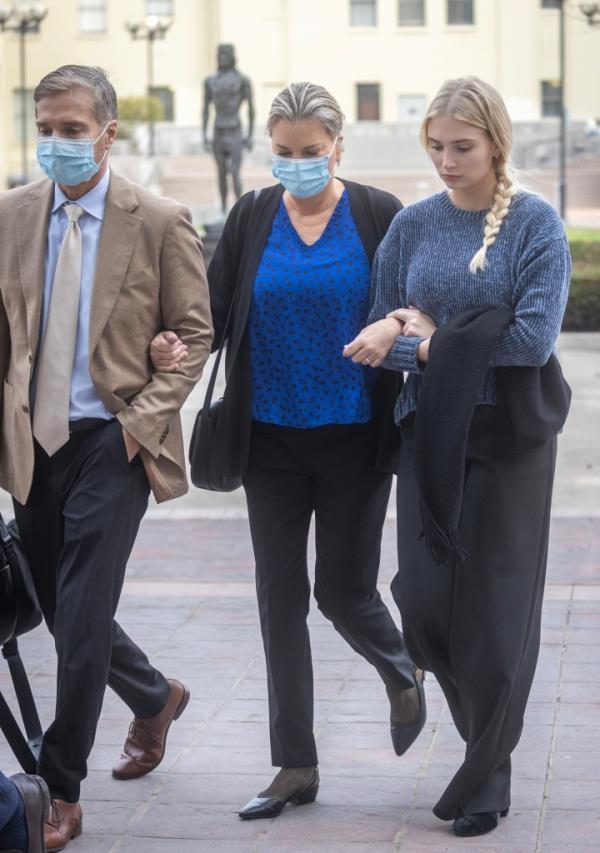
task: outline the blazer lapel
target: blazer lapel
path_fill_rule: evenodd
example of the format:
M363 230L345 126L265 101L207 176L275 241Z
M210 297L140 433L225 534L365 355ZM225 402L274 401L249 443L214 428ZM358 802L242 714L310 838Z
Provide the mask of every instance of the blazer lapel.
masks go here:
M45 254L47 245L49 216L53 197L54 185L50 180L45 179L36 183L31 187L29 200L22 204L17 213L17 234L20 282L23 291L26 310L28 339L31 353L35 356L38 347L41 313L43 303Z
M90 314L89 343L89 356L91 360L123 284L142 221L140 217L132 213L138 206L137 198L131 185L112 172L107 197L102 229L98 251Z

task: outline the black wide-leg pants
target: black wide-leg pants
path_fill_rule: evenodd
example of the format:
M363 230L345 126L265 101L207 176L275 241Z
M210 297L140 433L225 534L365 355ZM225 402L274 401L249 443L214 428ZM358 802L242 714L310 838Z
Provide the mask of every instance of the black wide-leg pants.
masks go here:
M468 443L462 514L460 526L469 555L463 564L453 559L439 566L432 559L423 540L417 540L421 529L414 469L412 421L404 428L397 491L399 569L391 588L401 613L405 642L416 665L434 673L443 690L457 728L466 745L465 759L433 810L438 817L447 820L462 814L506 810L510 804L511 754L520 739L525 709L537 662L540 641L541 613L548 545L551 498L557 440L526 452L502 453L491 437L495 408L485 406L476 411Z
M163 675L151 666L146 656L114 620L128 559L148 502L149 484L139 456L129 464L120 425L116 420L94 428L72 432L69 441L51 458L36 444L34 478L31 493L25 506L14 501L16 519L46 624L54 637L57 654L57 691L55 719L44 734L37 772L46 780L53 796L71 802L79 800L80 784L87 774L87 759L92 748L106 685L110 685L138 717L150 717L160 712L168 699L169 687Z
M244 479L256 565L256 581L260 619L267 665L272 763L276 766L296 767L317 765L318 760L313 731L313 679L310 640L306 621L309 608L310 590L307 561L307 543L311 519L314 513L316 554L314 594L320 609L350 646L375 667L386 685L402 688L414 687L413 666L406 652L403 639L377 590L382 531L391 485L391 477L370 467L371 431L370 425L334 425L309 429L298 429L253 423L249 469Z

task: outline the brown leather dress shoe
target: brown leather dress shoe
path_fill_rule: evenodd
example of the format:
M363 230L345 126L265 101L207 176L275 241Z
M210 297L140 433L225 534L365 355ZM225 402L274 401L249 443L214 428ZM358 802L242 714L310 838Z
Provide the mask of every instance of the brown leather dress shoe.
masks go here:
M50 809L50 795L45 781L40 776L19 773L12 776L11 780L18 790L22 800L24 808L28 840L27 853L45 853L46 849L44 842L45 829Z
M180 717L188 703L190 696L189 689L177 680L169 679L170 691L169 699L161 712L153 717L145 718L133 718L121 757L111 772L113 777L120 780L136 779L154 770L160 763L164 756L168 731L172 722Z
M51 801L49 817L44 827L44 838L48 853L53 853L64 850L69 842L82 834L82 809L79 803L71 803L57 799Z

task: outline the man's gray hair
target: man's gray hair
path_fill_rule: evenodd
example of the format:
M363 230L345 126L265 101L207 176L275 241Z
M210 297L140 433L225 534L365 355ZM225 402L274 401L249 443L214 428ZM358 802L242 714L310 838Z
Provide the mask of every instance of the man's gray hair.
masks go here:
M274 126L280 119L291 122L312 118L320 122L332 139L336 138L341 132L343 125L344 115L337 101L324 87L308 82L291 83L278 94L272 103L266 126L270 136Z
M118 117L117 97L115 89L109 81L106 73L102 68L82 65L65 65L46 75L38 84L34 91L34 102L37 104L41 98L77 88L82 88L89 91L93 103L95 116L100 124L105 124Z

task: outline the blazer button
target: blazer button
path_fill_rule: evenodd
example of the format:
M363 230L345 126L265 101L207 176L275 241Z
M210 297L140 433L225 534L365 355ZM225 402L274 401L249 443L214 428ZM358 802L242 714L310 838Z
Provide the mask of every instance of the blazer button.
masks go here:
M29 352L28 359L29 363L32 364L33 360L32 354L30 353Z
M29 407L25 405L22 406L22 410L25 414L29 414Z

